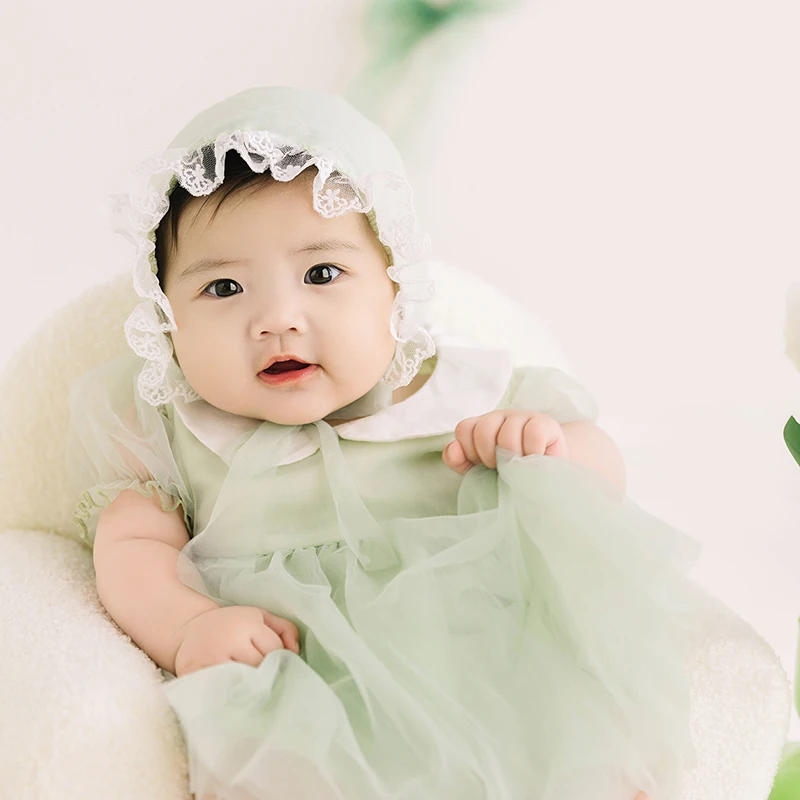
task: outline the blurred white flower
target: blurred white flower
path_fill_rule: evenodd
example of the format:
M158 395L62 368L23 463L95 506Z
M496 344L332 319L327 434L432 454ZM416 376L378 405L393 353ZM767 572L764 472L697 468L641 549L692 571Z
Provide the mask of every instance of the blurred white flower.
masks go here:
M791 285L787 291L786 298L786 312L784 333L785 335L786 353L800 372L800 281Z

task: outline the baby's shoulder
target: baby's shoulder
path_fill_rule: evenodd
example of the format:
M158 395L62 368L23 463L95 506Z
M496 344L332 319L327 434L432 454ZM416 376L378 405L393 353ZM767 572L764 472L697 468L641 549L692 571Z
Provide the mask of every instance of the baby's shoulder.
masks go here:
M141 366L141 359L134 359L133 354L124 353L96 365L80 375L72 383L70 389L70 397L75 398L97 393L118 395L128 393L132 401L138 376Z
M596 402L584 386L573 377L561 369L555 367L526 365L514 368L505 393L498 409L523 409L548 414L561 423L578 419L596 419L598 414Z
M122 427L134 434L140 434L143 430L162 425L167 417L167 409L163 407L154 407L144 401L139 394L137 386L142 360L132 353L124 353L91 368L74 380L70 388L69 404L71 420L91 420L93 424L116 428Z
M524 365L511 368L510 375L502 401L505 406L512 407L519 399L526 399L530 393L536 393L548 388L563 387L570 384L578 384L570 376L561 369L545 366Z

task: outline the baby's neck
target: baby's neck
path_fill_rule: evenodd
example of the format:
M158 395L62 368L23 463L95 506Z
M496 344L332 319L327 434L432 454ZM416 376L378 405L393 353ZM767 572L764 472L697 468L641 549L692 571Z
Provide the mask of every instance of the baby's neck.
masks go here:
M395 390L392 395L392 404L395 405L407 399L420 390L430 377L431 373L426 371L418 373L412 381L408 385Z
M435 357L425 362L422 368L408 385L399 388L393 391L392 396L392 405L395 405L406 400L415 394L423 387L430 377L435 366ZM336 426L348 422L352 422L356 419L362 419L365 417L359 417L352 419L326 419L325 421L332 426Z

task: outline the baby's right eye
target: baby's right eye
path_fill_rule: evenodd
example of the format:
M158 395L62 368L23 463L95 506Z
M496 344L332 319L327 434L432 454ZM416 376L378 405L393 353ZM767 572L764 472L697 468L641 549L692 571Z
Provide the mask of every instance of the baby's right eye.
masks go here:
M203 289L203 294L208 294L215 297L229 297L241 292L243 290L240 284L230 279L219 279L211 283Z

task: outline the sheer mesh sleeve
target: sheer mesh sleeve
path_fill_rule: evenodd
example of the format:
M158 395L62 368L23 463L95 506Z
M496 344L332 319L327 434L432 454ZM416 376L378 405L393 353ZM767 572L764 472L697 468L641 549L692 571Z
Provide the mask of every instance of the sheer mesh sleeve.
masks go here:
M80 529L81 538L93 547L99 512L110 505L122 490L133 489L149 497L156 491L165 512L182 506L187 528L192 515L192 501L177 464L171 445L172 425L163 408L154 407L143 401L136 390L136 379L142 362L132 354L126 354L101 365L80 377L73 383L70 394L70 418L66 453L68 474L79 498L73 517Z
M548 414L561 424L581 420L597 421L598 411L596 402L581 384L561 370L547 367L523 367L515 370L506 396L504 407L509 408L530 410Z

